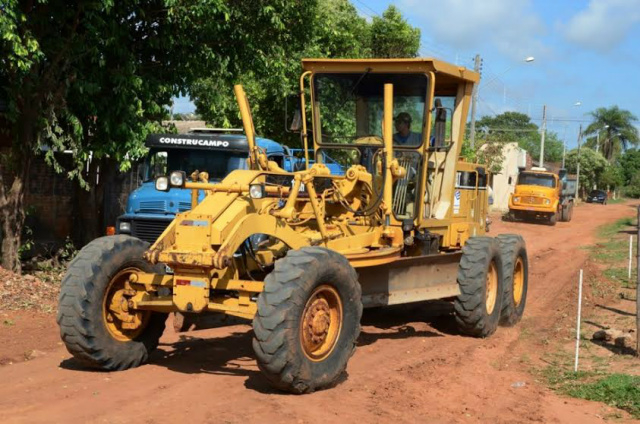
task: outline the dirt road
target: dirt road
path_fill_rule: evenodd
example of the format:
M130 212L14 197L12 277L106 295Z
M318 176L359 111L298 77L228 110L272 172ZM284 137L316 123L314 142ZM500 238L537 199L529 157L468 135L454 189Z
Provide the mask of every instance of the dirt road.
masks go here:
M552 334L557 310L573 310L576 276L587 255L582 246L593 244L595 227L635 213L630 205L584 205L576 209L572 223L558 223L556 227L532 224L495 222L491 234L520 233L526 238L531 266L528 303L523 324L514 328L502 328L491 338L482 340L464 337L456 333L448 306L442 303L423 304L400 308L366 311L358 349L349 364L346 380L332 389L304 396L285 395L271 391L257 369L250 346L250 326L241 325L176 335L168 328L150 364L136 369L115 373L92 372L79 369L61 345L31 361L0 366L0 422L182 422L326 422L428 422L459 423L476 422L511 423L515 422L578 423L600 422L610 409L602 404L561 397L547 389L527 371L522 359L538 360L544 347L533 337L523 337L521 329ZM50 320L50 332L58 331Z

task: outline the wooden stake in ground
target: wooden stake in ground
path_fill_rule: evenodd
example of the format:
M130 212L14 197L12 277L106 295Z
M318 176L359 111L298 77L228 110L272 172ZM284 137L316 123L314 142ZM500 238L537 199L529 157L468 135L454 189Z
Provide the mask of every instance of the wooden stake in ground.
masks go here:
M581 319L581 314L582 292L583 275L583 271L584 270L580 269L579 280L578 305L577 322L576 339L575 362L574 368L574 372L578 372L579 354L580 335Z

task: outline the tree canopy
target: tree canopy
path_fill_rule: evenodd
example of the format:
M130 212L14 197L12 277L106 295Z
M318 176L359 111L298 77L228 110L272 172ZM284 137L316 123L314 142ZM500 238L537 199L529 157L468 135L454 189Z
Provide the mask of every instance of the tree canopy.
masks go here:
M613 162L615 158L619 157L625 150L632 146L637 146L640 141L638 130L635 124L639 119L629 111L621 109L617 106L613 106L608 108L602 107L597 109L590 114L593 120L585 131L585 135L589 135L593 136L584 144L589 147L597 148L609 162Z
M125 169L130 159L143 152L143 141L149 131L157 130L159 121L165 117L172 97L187 90L195 80L205 75L216 75L220 85L226 84L252 69L270 69L275 73L283 64L271 58L286 57L289 50L302 50L309 37L308 15L318 9L316 0L267 0L259 2L230 2L219 0L177 2L166 0L112 2L108 0L89 2L70 2L59 0L43 0L36 2L5 0L1 6L0 21L0 99L6 99L7 108L2 117L7 121L12 147L2 155L2 169L11 171L13 178L0 182L0 223L2 227L2 266L19 271L17 255L24 216L23 199L31 158L46 149L48 162L56 166L54 151L73 150L76 168L65 170L71 178L81 178L81 171L90 151L94 159L107 155L118 160Z
M580 167L580 178L579 185L580 193L584 194L593 188L597 187L608 166L607 160L599 153L589 148L582 148L581 150L573 149L567 152L566 159L566 167L569 173L574 174L577 172L577 165L579 159Z
M480 161L489 164L493 172L499 172L501 167L501 154L504 144L516 142L520 147L528 152L535 161L539 160L541 136L539 126L532 122L528 115L517 112L506 112L495 116L485 116L476 122L476 138L479 146L484 146L479 149L477 154ZM546 162L557 162L562 160L563 150L563 143L559 139L556 133L547 130L545 137L545 145L544 158Z
M299 136L285 132L284 106L286 97L299 93L299 77L301 73L301 59L305 57L324 58L413 57L418 56L420 31L408 24L394 6L390 6L381 17L375 17L370 24L359 15L355 7L347 0L320 0L317 8L309 11L308 20L309 34L303 48L288 48L269 58L267 67L255 63L250 71L240 74L235 81L244 85L252 105L254 122L258 133L269 136L281 142L299 147ZM199 114L214 126L241 126L240 120L230 84L213 75L194 82L189 91ZM287 104L290 112L297 106L297 100L295 105Z

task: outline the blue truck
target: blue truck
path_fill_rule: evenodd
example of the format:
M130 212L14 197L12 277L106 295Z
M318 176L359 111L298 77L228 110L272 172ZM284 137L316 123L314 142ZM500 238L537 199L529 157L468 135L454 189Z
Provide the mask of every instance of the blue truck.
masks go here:
M174 189L164 192L156 190L154 183L155 177L168 174L168 170L183 170L189 175L195 170L208 172L211 182L220 181L233 170L247 168L248 144L241 130L219 130L206 128L193 130L186 134L153 134L148 136L145 144L149 148L149 152L141 166L139 173L143 181L141 186L129 195L124 214L118 217L115 230L116 234L129 234L151 243L155 241L174 218L176 213L191 210L191 190ZM272 140L256 137L256 145L266 151L267 157L289 172L304 168L304 161L294 160L288 148ZM199 201L204 198L204 191L199 193Z

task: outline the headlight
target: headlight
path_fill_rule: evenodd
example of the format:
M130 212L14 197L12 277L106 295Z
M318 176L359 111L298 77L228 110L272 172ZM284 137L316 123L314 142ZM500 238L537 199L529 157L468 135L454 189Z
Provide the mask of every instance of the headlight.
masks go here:
M169 189L169 181L167 177L157 177L155 183L156 190L163 191L168 191Z
M181 171L174 171L172 172L171 172L169 180L172 187L183 187L185 182L186 176L185 172Z
M251 198L258 199L263 198L265 195L265 188L263 184L253 184L251 185L250 186L249 193Z
M549 205L551 203L550 200L551 199L544 199L543 203L546 205Z
M122 233L130 233L131 231L131 223L129 222L120 222L119 225L119 232Z
M514 197L513 200L515 203L519 203L521 199L519 198L521 197Z

